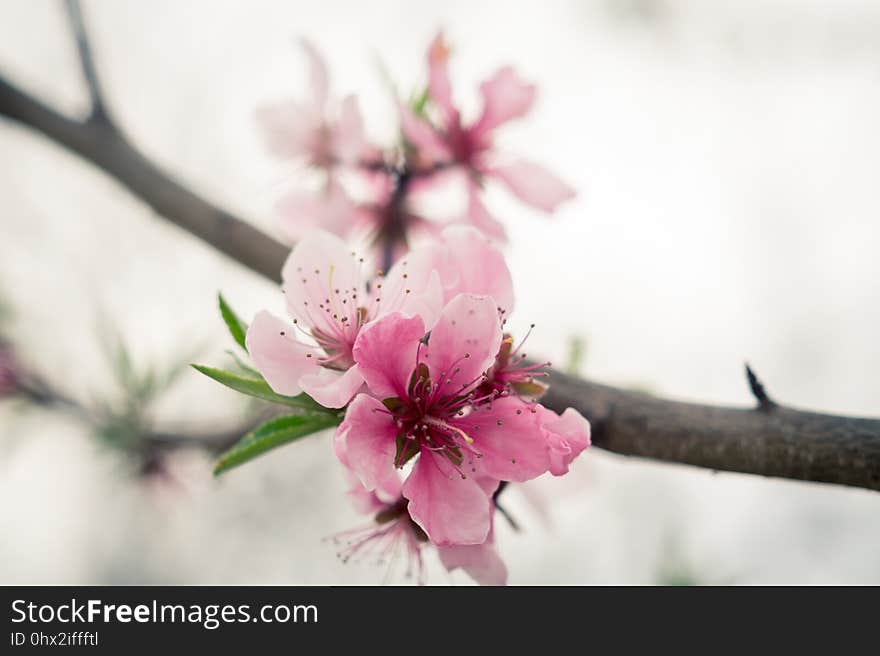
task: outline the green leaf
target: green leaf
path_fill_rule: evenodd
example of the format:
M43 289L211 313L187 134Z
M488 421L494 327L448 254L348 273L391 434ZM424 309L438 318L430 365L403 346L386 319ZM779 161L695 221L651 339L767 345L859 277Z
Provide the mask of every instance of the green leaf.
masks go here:
M200 365L192 364L193 368L205 375L230 388L240 392L263 400L296 408L309 412L333 416L338 416L339 412L323 407L304 393L294 397L282 395L275 393L264 379L257 375L242 374Z
M220 456L214 465L214 474L217 475L246 462L270 450L308 435L337 425L341 421L337 415L321 414L291 415L277 417L263 424L246 435L234 446Z
M246 351L245 337L247 332L248 326L237 315L226 302L221 293L218 293L219 306L222 317L235 341Z

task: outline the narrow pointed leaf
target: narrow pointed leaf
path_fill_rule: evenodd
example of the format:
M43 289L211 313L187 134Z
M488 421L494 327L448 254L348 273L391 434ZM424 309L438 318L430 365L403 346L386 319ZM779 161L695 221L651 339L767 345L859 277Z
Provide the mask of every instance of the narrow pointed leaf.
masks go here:
M325 408L304 393L294 397L277 394L260 375L244 374L193 364L193 368L205 375L230 388L240 392L263 400L296 408L309 412L336 416L339 412Z
M222 294L218 294L218 298L221 315L228 328L230 333L235 341L246 351L245 337L247 332L248 327L246 323L242 321L226 302Z
M337 425L341 421L337 416L324 414L292 415L277 417L263 424L246 435L235 445L220 456L215 463L214 474L217 475L242 464L273 449L311 434Z

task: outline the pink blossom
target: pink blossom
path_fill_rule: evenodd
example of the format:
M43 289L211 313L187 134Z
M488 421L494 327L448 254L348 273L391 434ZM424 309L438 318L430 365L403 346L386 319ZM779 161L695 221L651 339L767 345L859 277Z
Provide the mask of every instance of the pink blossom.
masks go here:
M357 102L353 96L348 96L337 104L330 99L328 73L324 60L316 49L309 41L302 39L301 44L309 62L309 74L312 90L312 97L301 101L289 100L265 106L258 110L257 117L263 129L268 149L275 155L284 158L302 159L309 165L330 171L338 165L355 162L369 151Z
M315 230L295 247L284 266L282 276L287 308L293 319L292 325L265 311L258 313L248 330L245 343L257 367L274 391L287 395L296 395L304 391L326 407L342 407L360 390L363 380L351 354L360 329L370 321L389 312L417 313L434 318L442 305L442 292L438 274L433 271L408 266L408 259L402 259L385 277L374 279L368 293L364 260L349 248L343 240L329 233Z
M352 355L357 336L366 324L391 312L419 315L427 328L431 328L446 300L461 292L491 294L497 298L499 311L509 312L513 305L512 281L502 254L475 229L454 227L444 231L440 241L415 250L401 259L387 274L369 281L364 271L366 264L339 238L323 231L312 231L294 248L282 272L288 310L294 319L292 325L265 311L258 314L249 329L246 343L256 365L274 391L293 396L304 391L326 407L343 407L360 389L364 380Z
M359 394L349 406L346 417L336 433L335 450L342 463L355 473L367 490L385 489L398 474L397 470L418 456L401 489L408 502L409 515L439 546L484 544L489 534L493 494L499 481L525 481L544 473L550 465L549 444L537 420L538 415L519 400L493 394L482 398L476 394L501 345L502 336L496 303L491 297L461 293L445 306L425 345L425 324L421 317L394 312L374 321L359 333L352 354L371 394Z
M401 494L401 479L397 477L395 487L389 491L367 491L356 478L352 477L348 494L356 510L362 514L371 514L374 520L365 526L335 535L333 541L341 546L339 556L345 563L352 559L376 557L379 564L388 563L389 571L394 565L395 558L401 556L406 560L405 576L415 577L419 584L425 584L425 570L422 549L429 544L427 535L410 517L407 511L408 502ZM507 570L496 550L491 534L484 544L476 545L437 547L441 561L447 570L462 569L481 585L506 585Z
M482 114L471 125L464 125L459 111L454 104L447 69L448 49L440 33L428 49L429 94L438 111L436 122L432 125L416 116L406 107L401 108L403 131L407 138L417 149L416 160L419 167L440 167L451 162L467 171L472 181L468 189L471 199L470 209L477 221L489 225L491 231L497 230L496 222L474 197L485 179L490 178L502 183L523 202L547 212L552 212L563 202L574 197L575 193L571 187L539 165L523 160L500 160L493 150L495 130L506 123L526 115L534 102L536 91L535 86L525 82L509 67L504 67L479 87L483 102Z

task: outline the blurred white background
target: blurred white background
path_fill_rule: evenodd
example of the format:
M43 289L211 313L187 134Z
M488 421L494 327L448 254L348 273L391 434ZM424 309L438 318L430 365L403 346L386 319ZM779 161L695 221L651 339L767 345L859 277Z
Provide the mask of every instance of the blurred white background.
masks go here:
M273 232L272 202L293 171L266 155L254 126L253 109L269 99L307 95L305 65L293 39L306 34L326 54L337 93L357 92L374 138L391 136L394 116L375 64L380 59L404 90L422 81L425 45L441 26L454 45L452 72L456 96L465 107L477 107L477 85L501 64L512 63L542 91L533 116L504 131L505 147L548 165L579 189L580 196L552 218L536 215L501 192L490 194L491 207L508 224L518 305L513 328L537 322L528 350L562 363L573 336L587 341L583 374L603 382L644 387L664 396L726 404L750 404L741 366L748 359L780 402L817 411L880 415L880 184L880 5L869 0L753 0L737 3L676 0L502 2L94 1L83 3L110 108L140 147L199 192ZM346 505L343 478L325 435L290 446L215 480L203 455L186 453L172 463L179 484L169 487L132 478L121 455L100 447L86 430L56 414L18 411L4 402L0 412L0 582L12 583L377 583L386 572L372 563L342 565L322 538L365 522ZM0 119L0 294L16 310L12 331L24 359L85 402L116 393L95 327L99 316L110 317L142 364L173 362L201 345L201 361L223 365L230 344L215 310L218 289L248 318L263 306L282 310L278 290L157 217L108 177L28 129ZM524 531L500 527L499 542L514 583L880 583L880 497L875 493L634 461L592 449L567 476L504 492ZM56 0L0 0L0 73L72 116L88 103L61 5ZM185 374L155 411L159 427L228 427L243 414L242 399L194 373ZM433 566L429 581L442 584L451 578Z

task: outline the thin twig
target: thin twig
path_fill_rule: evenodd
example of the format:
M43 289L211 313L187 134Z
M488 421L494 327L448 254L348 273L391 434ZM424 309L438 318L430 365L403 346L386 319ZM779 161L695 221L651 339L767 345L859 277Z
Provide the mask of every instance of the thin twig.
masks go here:
M102 122L109 123L110 119L104 99L101 86L94 63L94 59L92 55L90 42L83 17L79 0L65 0L66 11L76 43L81 69L89 92L91 106L88 120L94 122Z
M139 447L155 451L168 451L186 447L204 449L213 453L219 453L229 448L254 427L255 421L249 421L237 427L220 431L203 432L142 430L138 433L135 444ZM105 418L75 399L54 388L43 379L33 375L21 376L16 387L17 394L38 407L60 410L94 429L101 428Z

